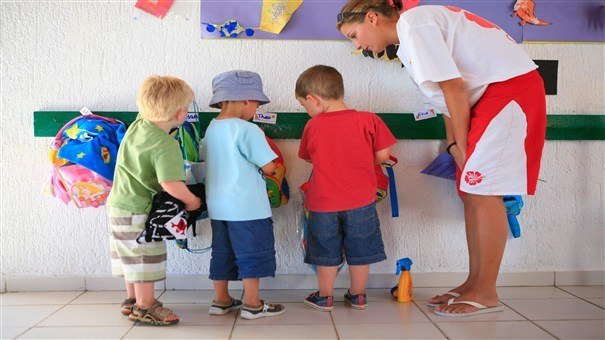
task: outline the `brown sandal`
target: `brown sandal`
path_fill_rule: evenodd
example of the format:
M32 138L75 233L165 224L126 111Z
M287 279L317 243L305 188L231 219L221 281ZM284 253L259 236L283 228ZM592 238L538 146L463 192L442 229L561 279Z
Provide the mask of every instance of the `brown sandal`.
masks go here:
M130 298L124 300L121 305L121 314L127 316L128 316L133 313L132 312L133 306L134 306L136 302L136 298Z
M136 298L130 298L124 300L121 305L121 314L128 316L132 313L133 307L136 303ZM163 304L156 299L154 299L154 302L158 302L161 307Z
M175 324L179 322L179 319L171 320L167 320L167 317L172 314L174 314L171 309L163 307L161 302L156 300L151 307L147 308L140 308L135 304L132 310L132 314L129 315L129 319L132 321L138 321L140 322L158 326L163 326Z

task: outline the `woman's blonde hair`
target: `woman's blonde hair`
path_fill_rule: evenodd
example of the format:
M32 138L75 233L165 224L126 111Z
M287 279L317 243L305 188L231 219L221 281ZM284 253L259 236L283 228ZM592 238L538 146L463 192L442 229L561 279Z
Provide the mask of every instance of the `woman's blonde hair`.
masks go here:
M402 0L350 0L342 9L338 17L337 29L340 30L343 25L348 23L363 22L367 13L370 12L374 12L379 13L387 17L392 17L397 15L403 7Z
M181 109L189 107L195 98L195 94L188 84L179 78L168 76L151 75L142 83L137 100L140 115L148 120L156 122L163 122L170 121L175 118L175 114Z

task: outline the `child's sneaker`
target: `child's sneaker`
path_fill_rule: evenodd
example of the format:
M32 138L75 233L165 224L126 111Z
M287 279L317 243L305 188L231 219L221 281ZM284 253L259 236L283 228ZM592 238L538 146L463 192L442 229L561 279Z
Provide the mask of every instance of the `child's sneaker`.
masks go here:
M250 320L265 317L275 316L280 315L285 313L285 307L280 304L271 304L263 300L260 300L262 305L256 309L245 306L242 308L241 315L242 318Z
M320 291L316 291L303 299L304 304L320 311L333 311L333 296L320 297L319 292Z
M230 313L230 312L241 308L243 304L241 300L239 300L232 298L231 302L229 303L225 303L217 302L213 300L210 308L208 313L211 315L224 315Z
M367 305L367 300L366 295L365 293L356 295L351 295L349 291L347 291L347 292L344 296L345 302L347 302L353 309L362 310L366 309Z

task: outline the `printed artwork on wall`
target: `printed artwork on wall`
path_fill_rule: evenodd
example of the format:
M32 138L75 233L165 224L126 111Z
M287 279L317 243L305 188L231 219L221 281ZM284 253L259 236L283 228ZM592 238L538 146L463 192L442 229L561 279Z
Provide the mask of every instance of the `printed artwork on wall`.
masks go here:
M345 40L336 27L336 17L348 0L201 0L201 38L286 39L323 40ZM502 28L516 41L605 42L605 0L574 0L570 1L548 0L421 0L419 5L445 5L458 7L482 17Z
M173 4L174 0L139 0L135 3L135 7L140 9L148 13L161 19L163 19L166 15Z

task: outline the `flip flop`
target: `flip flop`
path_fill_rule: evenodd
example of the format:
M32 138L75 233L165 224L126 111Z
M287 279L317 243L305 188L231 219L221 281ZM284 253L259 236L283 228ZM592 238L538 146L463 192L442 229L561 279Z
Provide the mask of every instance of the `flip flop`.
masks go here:
M445 293L440 296L447 295L449 295L454 297L455 298L459 297L461 295L458 293L453 291L449 291ZM429 307L435 307L440 305L444 303L433 303L427 302L426 306L427 305Z
M451 313L439 311L434 310L434 313L441 316L450 317L464 317L477 315L504 311L504 308L501 306L491 307L487 307L479 303L471 301L454 301L455 298L451 298L447 303L448 306L458 304L466 304L478 308L479 310L473 312L461 313Z

